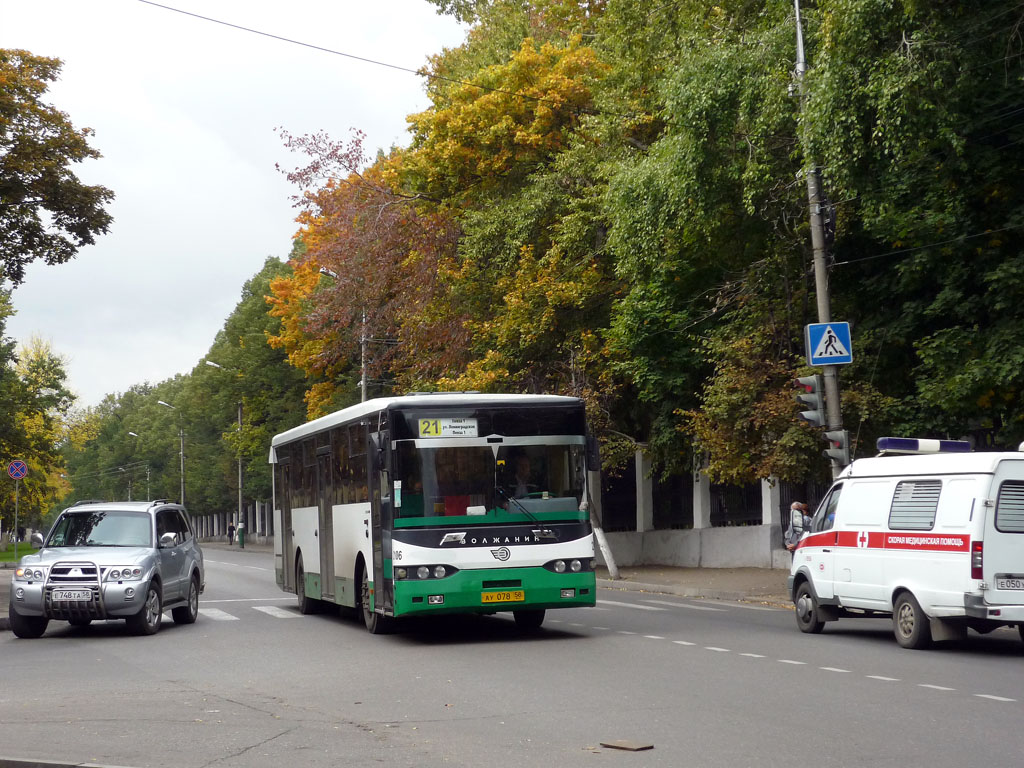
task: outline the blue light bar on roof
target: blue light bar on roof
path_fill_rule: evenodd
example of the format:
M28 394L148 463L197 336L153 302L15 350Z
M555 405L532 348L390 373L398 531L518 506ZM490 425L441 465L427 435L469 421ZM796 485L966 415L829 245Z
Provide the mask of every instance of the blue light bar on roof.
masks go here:
M955 453L970 452L971 448L969 441L957 440L944 440L890 437L882 437L877 440L876 447L882 453L922 454L943 453Z

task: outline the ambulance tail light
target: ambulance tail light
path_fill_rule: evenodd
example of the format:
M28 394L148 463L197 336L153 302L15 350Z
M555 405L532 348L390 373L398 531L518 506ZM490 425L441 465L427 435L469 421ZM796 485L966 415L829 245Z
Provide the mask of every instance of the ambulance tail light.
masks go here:
M983 541L972 541L971 546L971 578L980 580L983 579Z

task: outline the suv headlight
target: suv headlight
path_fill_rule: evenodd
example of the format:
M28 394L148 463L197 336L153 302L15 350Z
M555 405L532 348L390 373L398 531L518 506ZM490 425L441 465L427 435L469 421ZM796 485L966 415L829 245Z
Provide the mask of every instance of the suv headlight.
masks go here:
M39 566L18 566L15 571L15 580L28 582L41 581L46 577L46 568Z
M135 566L115 566L107 570L104 576L104 581L136 581L142 579L142 571L141 567Z

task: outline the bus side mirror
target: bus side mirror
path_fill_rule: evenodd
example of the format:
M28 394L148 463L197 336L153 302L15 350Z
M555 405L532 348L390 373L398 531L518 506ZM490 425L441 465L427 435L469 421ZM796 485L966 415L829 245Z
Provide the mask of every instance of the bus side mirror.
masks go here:
M593 435L587 435L586 440L586 462L587 470L597 472L601 470L600 450L598 440Z

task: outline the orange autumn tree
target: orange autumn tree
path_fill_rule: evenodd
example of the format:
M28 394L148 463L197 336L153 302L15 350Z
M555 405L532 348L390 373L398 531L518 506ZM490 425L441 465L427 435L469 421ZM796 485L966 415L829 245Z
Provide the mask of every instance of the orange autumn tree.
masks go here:
M304 249L292 259L294 276L272 283L271 312L282 318L282 333L270 342L287 348L290 361L306 372L312 383L307 393L307 409L311 417L352 401L360 373L363 336L367 341L368 379L378 385L369 390L379 394L381 387L405 389L433 380L457 362L464 343L456 343L462 326L449 315L430 312L440 289L439 279L456 241L457 229L449 216L419 196L398 191L396 181L402 153L379 157L371 166L363 168L362 135L357 133L347 145L333 142L323 134L287 138L289 146L306 154L310 162L288 176L302 187L299 239Z

